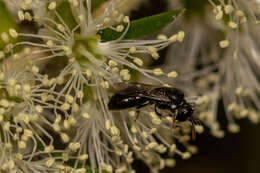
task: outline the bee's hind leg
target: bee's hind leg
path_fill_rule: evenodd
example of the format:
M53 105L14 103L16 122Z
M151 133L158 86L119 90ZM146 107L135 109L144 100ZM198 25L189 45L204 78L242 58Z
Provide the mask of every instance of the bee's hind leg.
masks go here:
M175 127L175 124L176 116L174 113L172 116L172 129L176 128Z
M140 114L140 110L141 108L146 106L150 104L150 102L146 103L140 105L136 107L137 111L136 109L137 116L136 114L135 122L137 120Z
M159 116L164 116L158 111L158 107L155 103L155 113Z

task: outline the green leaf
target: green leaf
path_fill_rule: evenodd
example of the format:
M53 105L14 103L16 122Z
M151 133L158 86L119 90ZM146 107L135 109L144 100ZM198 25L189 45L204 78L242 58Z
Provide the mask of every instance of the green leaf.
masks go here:
M18 33L19 31L19 30L18 26L8 10L4 2L0 0L0 30L0 34L5 33L8 35L9 39L9 43L16 43L18 40L18 38L14 38L9 35L9 29L15 29ZM1 38L0 41L0 50L4 48L7 44Z
M105 2L107 1L103 0L92 0L91 3L91 11L93 11L99 7Z
M62 19L71 30L75 27L77 26L77 22L75 21L74 16L71 10L70 3L66 1L61 1L63 2L59 3L56 9L58 13L61 17ZM57 18L58 23L61 23L61 21Z
M5 142L4 132L3 131L2 127L0 127L0 138L3 143Z
M3 88L1 89L0 90L0 99L2 98L6 98L8 101L17 102L15 103L20 103L24 101L23 99L15 96L10 96L7 90L8 89Z
M71 160L69 160L63 163L66 165L71 166L69 167L74 167L75 165L75 160L69 159ZM92 168L91 167L87 165L86 167L85 165L86 173L92 173ZM77 168L81 168L84 166L80 163L78 163L77 166ZM99 173L98 169L96 167L95 172L95 173ZM107 173L104 171L102 171L102 173Z
M198 16L201 17L206 17L205 14L206 11L208 6L208 1L202 0L190 1L192 0L180 0L182 1L181 3L186 10L187 8L187 12L186 12L184 17L187 19L193 19L193 18Z
M85 169L86 169L86 173L92 173L92 170L90 166L86 166ZM98 169L95 169L95 173L99 173ZM102 173L107 173L104 171L102 171Z
M84 85L83 88L84 97L83 98L83 103L87 102L92 96L92 90L90 86Z
M158 31L172 22L183 10L173 10L175 11L170 11L151 16L132 21L130 22L130 26L126 34L123 39L137 39L148 35L157 31ZM98 31L99 36L100 35L103 42L114 40L118 38L122 35L123 32L117 32L109 28L107 28L102 30ZM124 24L125 28L128 24Z
M21 98L13 96L11 96L7 98L8 100L14 102L18 103L22 103L24 100Z
M77 24L77 23L72 12L70 4L70 3L66 1L68 0L64 0L58 4L56 9L58 13L61 17L62 19L71 30L78 25ZM106 1L104 0L92 0L92 11L99 7L101 5ZM61 22L57 17L56 20L59 22L57 23L61 23Z
M44 146L42 145L43 144L38 141L37 144L37 149L41 150L39 151L44 151Z
M62 153L60 152L54 152L50 154L53 156L51 157L61 157L62 155Z
M128 69L131 76L131 80L130 78L131 82L137 83L139 81L140 77L140 73L138 71L128 67L126 68Z

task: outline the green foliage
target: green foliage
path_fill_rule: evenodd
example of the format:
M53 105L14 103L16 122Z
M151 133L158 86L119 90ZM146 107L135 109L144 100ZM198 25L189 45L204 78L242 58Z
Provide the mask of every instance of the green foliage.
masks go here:
M66 1L61 1L63 2L59 3L56 9L58 13L61 17L62 19L71 30L75 27L77 26L77 22L75 20L71 10L70 3ZM56 20L60 23L62 22L58 19Z
M20 103L24 101L23 99L15 96L10 96L7 90L8 89L2 88L0 90L0 99L3 98L7 99L8 101L17 102L15 103Z
M86 166L85 169L86 169L86 173L92 173L92 170L90 166ZM95 169L95 173L99 173L98 169ZM102 173L107 173L104 171L102 171Z
M82 38L78 36L77 35L76 33L75 36L75 42L73 47L73 51L76 52L77 52L78 49L82 49L83 46L86 50L87 50L98 59L102 59L103 57L95 51L95 48L97 44L98 40L98 38L96 37L86 38ZM77 57L79 61L81 56L81 54L76 54L76 58Z
M84 85L83 88L84 95L83 99L83 103L87 102L92 96L92 91L91 87L90 87L86 85Z
M77 24L77 23L72 12L70 4L68 1L64 0L65 1L61 1L58 5L56 9L58 13L61 17L62 19L71 30L78 25ZM92 0L92 11L99 7L101 5L106 1L104 0ZM56 20L59 22L57 23L61 23L61 22L57 17Z
M128 68L130 75L131 73L131 80L130 78L131 82L137 83L135 82L138 82L140 77L140 73L138 71L128 67L127 70Z
M92 2L91 6L92 10L93 11L100 6L106 1L104 0L94 0L90 1Z
M9 34L9 29L13 28L14 29L18 32L19 30L18 26L13 18L9 12L4 2L0 0L0 34L4 33L8 34L9 38L9 42L12 43L16 43L18 40L18 38L12 38ZM7 44L1 38L0 41L0 50L4 48Z
M194 1L188 0L181 0L181 4L182 3L184 8L186 9L185 16L186 19L189 19L195 16L197 16L204 17L205 15L205 11L207 6L209 5L208 0L198 0Z
M3 134L3 130L0 126L0 138L2 142L5 142L4 133Z
M130 26L128 30L123 39L137 39L146 36L155 32L158 31L172 22L183 10L173 10L175 11L170 11L151 16L132 21L130 22ZM120 33L108 28L101 30L97 33L100 35L103 42L114 40L118 38L122 35L122 32ZM128 24L124 24L125 28Z
M39 151L44 151L44 146L42 145L43 144L38 141L37 144L37 149L41 150Z

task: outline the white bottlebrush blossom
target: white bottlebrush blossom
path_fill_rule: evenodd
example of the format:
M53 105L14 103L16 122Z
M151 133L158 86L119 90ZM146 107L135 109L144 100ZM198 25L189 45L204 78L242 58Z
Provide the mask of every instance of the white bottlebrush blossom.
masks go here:
M211 129L212 134L218 137L223 137L224 133L217 121L217 114L219 99L223 99L223 101L228 122L228 130L235 133L239 131L239 126L235 123L235 118L241 118L248 117L251 121L255 123L259 121L259 74L259 59L258 42L259 28L258 24L259 14L259 2L254 0L250 1L242 1L232 0L227 2L221 1L209 1L201 14L205 14L202 16L195 16L186 20L179 20L179 26L184 28L184 32L188 33L183 44L173 45L169 53L169 57L174 53L178 57L182 57L186 60L179 58L174 59L170 57L166 69L173 68L180 73L178 80L181 86L186 85L186 87L196 95L201 94L202 96L198 98L197 103L200 108L200 117ZM177 4L173 2L173 7Z
M127 69L122 70L123 65L131 68L140 72L144 75L159 81L159 80L150 75L165 75L160 69L150 70L142 69L143 64L143 60L135 56L136 54L145 53L151 54L154 59L158 59L159 57L158 51L164 48L175 41L182 41L184 36L184 32L179 32L168 39L169 38L158 40L122 40L130 25L129 17L121 14L114 9L120 5L121 1L111 1L110 4L104 12L105 13L97 18L93 19L91 14L86 12L86 10L83 6L83 2L81 1L71 5L74 16L78 23L79 24L72 29L69 28L55 9L52 10L60 22L58 22L48 17L42 17L39 21L44 27L40 33L36 35L23 33L17 34L20 36L40 38L45 40L46 44L42 44L29 42L20 42L14 46L17 46L21 44L35 46L43 48L43 50L38 50L31 53L34 54L50 52L53 53L34 60L37 61L51 59L60 56L67 56L70 62L75 64L76 63L80 64L79 68L84 66L81 71L87 73L85 69L92 71L96 74L101 74L107 80L111 82L111 78L119 79L118 75L122 76L124 80L130 80L130 75ZM97 34L98 30L108 28L109 28L121 33L121 36L115 40L104 42L102 42ZM86 5L89 7L87 11L91 11L90 4ZM120 23L114 28L114 23ZM75 30L79 30L79 33L75 34ZM90 63L86 63L85 61L90 61ZM127 60L128 57L131 61Z
M49 0L4 0L4 1L8 8L15 18L22 20L27 20L31 21L33 19L29 11L31 9L34 15L34 18L40 18L46 15L47 9L47 5L53 1Z
M106 1L101 7L96 10L91 9L91 0L9 0L5 2L12 13L21 23L25 20L37 23L39 29L37 34L22 30L18 32L11 28L7 32L1 33L1 40L5 45L5 49L0 51L0 172L22 172L85 173L88 166L93 170L119 173L124 172L134 173L132 163L136 158L141 160L150 168L151 172L157 172L167 166L171 167L175 166L175 161L171 156L178 155L185 160L197 152L197 148L189 143L191 130L190 122L176 122L176 127L172 129L172 117L167 115L160 117L155 113L153 105L142 108L139 114L133 109L112 112L108 109L107 105L112 94L109 89L116 87L118 82L127 82L136 77L134 71L140 73L144 78L161 85L166 85L165 80L172 85L172 78L176 78L174 86L186 90L189 95L197 96L196 105L197 115L211 130L212 134L218 137L223 137L224 133L217 120L217 114L219 99L223 100L229 131L236 132L240 130L235 118L242 118L247 117L253 122L258 122L260 105L259 98L259 49L258 45L259 35L259 20L260 6L258 0L227 0L214 0L205 1L204 16L188 17L188 22L179 18L177 27L183 28L188 35L184 38L184 31L177 31L173 36L158 35L158 39L150 40L134 40L124 39L131 25L129 17L120 13L139 4L142 0L114 0ZM174 44L169 53L169 57L163 68L148 69L145 63L149 56L155 60L161 57L158 52L173 43L185 41L181 44ZM118 37L105 41L100 31L104 29L111 29L118 33ZM58 9L61 3L67 3L73 15L69 18L63 18L63 9ZM17 43L9 43L10 38L15 38L22 37ZM182 1L169 1L173 7ZM195 126L198 133L203 131L203 127ZM21 46L23 51L17 52L16 48ZM61 60L65 64L58 64Z
M172 121L171 117L160 118L154 113L152 108L143 110L137 121L136 119L136 113L134 110L126 111L121 111L114 115L106 108L106 104L109 98L107 91L100 87L98 87L96 92L94 92L99 99L99 105L94 102L88 102L83 105L79 116L77 116L77 131L75 137L72 139L67 152L74 157L71 158L76 160L75 168L80 165L90 163L91 168L99 168L100 171L104 170L108 172L118 172L133 171L131 165L135 157L137 157L145 162L152 172L156 172L166 166L171 167L175 166L175 160L171 158L164 158L160 155L168 152L169 155L178 154L184 159L188 158L193 154L197 152L197 148L189 144L190 136L190 124L177 124L180 126L173 130L171 126ZM187 151L182 151L178 149L175 143L176 141L180 142L186 147ZM73 146L79 146L74 151ZM81 158L89 158L86 161Z
M46 159L38 160L44 155L50 156L50 152L62 152L54 148L54 137L52 136L53 132L49 132L53 129L62 137L66 134L62 130L66 128L59 128L58 123L59 118L61 121L61 115L50 113L58 108L61 113L64 110L51 103L64 104L64 102L56 99L63 94L58 94L49 87L51 80L48 80L39 73L39 68L31 65L31 60L36 57L30 56L26 53L21 52L5 59L1 62L0 75L1 96L0 101L0 140L1 148L0 165L3 165L2 170L9 172L22 170L25 172L49 172L50 166L45 166ZM15 166L10 168L9 162L14 162ZM69 117L70 122L72 122L72 116ZM19 156L19 158L11 158L15 156ZM42 149L41 149L37 146L42 146ZM63 112L66 116L66 111Z
M99 15L91 16L91 0L73 0L66 2L71 8L76 25L71 27L58 11L58 1L40 1L47 9L46 15L25 17L24 11L18 12L19 20L32 20L38 23L40 27L39 32L35 34L20 32L10 29L10 35L14 37L20 36L26 39L12 45L12 47L23 46L28 54L33 57L29 62L30 66L23 67L24 73L30 71L31 77L17 78L10 81L12 73L5 74L3 81L13 85L20 84L29 95L19 92L15 96L22 99L20 104L24 103L23 108L11 116L15 117L22 113L21 121L25 120L24 116L37 115L38 119L30 126L13 124L16 126L29 128L32 133L30 137L31 147L27 153L29 162L32 158L38 161L42 156L45 167L56 171L85 172L84 168L89 165L93 172L97 169L109 172L134 172L131 165L136 157L144 161L153 172L157 172L167 166L175 166L175 160L161 156L166 152L171 156L178 153L185 160L197 151L196 147L189 144L191 128L189 123L175 123L178 127L172 129L172 116L158 117L151 106L141 111L139 118L136 121L136 112L125 110L112 113L107 106L111 94L108 89L115 86L115 82L130 81L132 76L130 69L138 72L157 83L166 84L156 76L167 78L175 78L178 74L174 71L166 73L160 68L150 69L145 68L143 54L147 54L156 60L160 57L158 51L175 42L182 42L185 34L182 30L169 37L161 35L155 40L130 40L124 38L130 26L129 17L122 14L117 10L124 1L116 0L108 1L105 10ZM118 38L108 41L100 39L99 31L108 28L120 33ZM57 75L52 74L47 64L55 64L58 58L68 62L61 67ZM177 142L183 144L184 149L180 150L176 147ZM22 79L31 79L31 84L27 85ZM73 165L67 166L67 160L72 161ZM58 134L61 138L55 138L52 134ZM11 93L10 88L6 87L7 93ZM13 60L18 60L25 61L22 57ZM43 146L43 150L39 148L39 142ZM18 56L11 51L12 56ZM3 135L13 132L10 130ZM31 8L36 1L32 1ZM27 41L27 40L40 40L42 41ZM22 141L20 145L24 147L23 140ZM58 152L58 156L51 154ZM21 136L24 140L28 138Z
M0 143L0 171L3 173L15 172L34 173L48 173L54 170L53 168L50 168L46 166L46 159L35 161L34 161L30 159L28 161L28 158L18 151L17 151L9 145L5 145L2 143Z

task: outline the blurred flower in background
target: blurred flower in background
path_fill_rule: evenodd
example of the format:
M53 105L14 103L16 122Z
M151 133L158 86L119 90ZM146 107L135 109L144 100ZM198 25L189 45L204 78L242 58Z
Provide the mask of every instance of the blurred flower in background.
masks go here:
M240 129L235 119L247 118L256 124L259 120L259 81L258 44L258 31L259 1L205 1L191 2L183 0L184 1L170 1L172 9L178 7L187 9L186 13L173 24L169 30L181 28L185 31L186 37L183 44L173 45L169 50L165 68L174 68L179 74L177 85L185 86L191 95L199 96L196 101L199 111L199 118L211 129L211 133L217 137L224 137L223 125L218 124L218 117L217 117L219 105L223 103L225 110L226 117L228 121L227 130L236 134Z
M191 144L191 122L176 122L176 127L172 129L172 116L165 112L163 118L156 114L153 106L147 106L138 111L135 108L111 112L107 106L108 102L119 82L140 82L149 81L151 84L168 87L172 86L186 90L188 101L196 104L196 117L211 129L212 134L217 137L224 136L217 119L218 100L222 98L225 107L229 131L238 133L239 127L233 119L247 117L256 123L258 119L258 99L257 22L258 9L255 1L242 2L232 1L202 1L198 3L187 1L169 1L171 10L152 16L131 21L129 15L132 9L136 9L144 1L112 0L58 0L13 0L11 1L0 1L0 39L0 141L0 171L7 172L72 172L80 173L102 171L119 173L124 172L135 172L132 165L135 160L142 160L152 172L157 172L163 168L175 166L175 157L187 159L197 152L197 147ZM157 64L161 63L160 53L171 45L168 49L166 62L161 66L152 67L148 64L153 61ZM166 25L165 34L159 33L156 39L147 37L153 33L160 32ZM203 127L196 125L196 132L203 133Z

